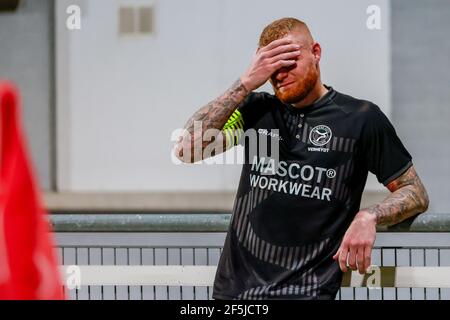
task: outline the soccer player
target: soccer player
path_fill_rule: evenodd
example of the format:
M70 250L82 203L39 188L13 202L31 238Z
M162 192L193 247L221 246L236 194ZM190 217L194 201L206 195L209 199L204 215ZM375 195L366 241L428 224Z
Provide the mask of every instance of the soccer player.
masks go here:
M279 146L276 157L247 152L235 201L232 218L216 274L213 297L217 299L334 299L340 287L343 273L349 268L364 273L371 263L371 252L375 239L377 225L393 225L427 210L429 200L425 189L414 168L411 156L402 143L389 120L374 103L345 95L322 83L320 73L321 46L313 38L306 23L293 18L283 18L268 25L261 34L258 49L248 70L223 94L196 112L188 121L175 149L178 158L188 163L216 154L205 155L204 150L212 144L223 144L225 150L246 139L236 132L255 130L258 141L276 139ZM367 208L360 209L361 198L369 170L391 193L385 200ZM276 94L252 92L269 80ZM215 139L203 141L202 134L209 129L220 130Z

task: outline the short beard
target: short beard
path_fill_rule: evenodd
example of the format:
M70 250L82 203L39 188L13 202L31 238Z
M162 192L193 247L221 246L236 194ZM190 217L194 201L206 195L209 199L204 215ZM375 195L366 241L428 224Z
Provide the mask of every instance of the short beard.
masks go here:
M294 83L292 88L290 88L286 91L280 91L280 89L275 89L275 94L278 98L280 100L284 103L288 103L290 104L299 102L306 98L316 85L319 75L316 67L312 66L305 75L302 79L300 79Z

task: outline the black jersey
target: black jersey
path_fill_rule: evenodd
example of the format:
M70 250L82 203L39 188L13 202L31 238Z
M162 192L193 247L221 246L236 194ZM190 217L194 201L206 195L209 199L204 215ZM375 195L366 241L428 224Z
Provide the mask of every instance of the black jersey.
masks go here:
M267 93L251 93L231 117L225 129L229 129L240 125L245 131L254 130L258 139L277 139L279 146L279 154L275 160L270 156L246 152L244 163L229 228L215 278L213 298L221 299L334 299L342 280L342 273L337 262L331 258L337 252L344 234L359 210L362 195L369 171L375 174L379 182L386 185L404 173L412 164L410 155L401 142L389 120L378 107L369 101L361 100L340 93L329 87L328 93L312 105L302 108L296 108Z

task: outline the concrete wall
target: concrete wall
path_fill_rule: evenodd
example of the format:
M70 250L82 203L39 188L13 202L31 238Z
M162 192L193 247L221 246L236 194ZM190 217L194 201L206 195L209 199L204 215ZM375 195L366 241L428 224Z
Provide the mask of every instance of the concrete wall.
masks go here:
M414 158L415 165L429 192L431 202L429 211L435 213L450 213L450 164L450 72L450 38L448 34L450 29L450 2L446 0L423 1L419 0L394 0L392 4L392 68L393 118L397 129Z
M53 1L47 0L23 0L17 11L12 13L0 13L0 78L8 79L16 83L20 89L23 103L23 117L31 151L41 184L47 190L51 188L53 179L55 173L52 153L54 149L52 137L54 101L53 103L54 93L53 68L54 64L53 45Z

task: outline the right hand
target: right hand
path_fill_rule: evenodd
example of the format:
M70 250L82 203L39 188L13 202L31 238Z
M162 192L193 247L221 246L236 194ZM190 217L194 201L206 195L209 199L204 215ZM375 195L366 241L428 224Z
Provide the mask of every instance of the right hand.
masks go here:
M300 55L300 46L292 43L292 39L289 37L283 37L272 42L266 46L258 49L255 54L252 62L249 68L241 77L241 81L242 83L248 91L252 91L263 85L278 69L291 66L295 64L298 56Z

